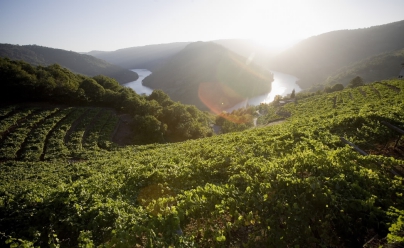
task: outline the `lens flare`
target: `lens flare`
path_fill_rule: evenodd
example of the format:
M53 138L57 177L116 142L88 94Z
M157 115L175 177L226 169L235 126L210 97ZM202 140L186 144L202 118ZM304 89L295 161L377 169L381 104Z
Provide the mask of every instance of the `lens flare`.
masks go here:
M271 91L271 83L273 80L273 75L271 72L260 69L250 61L243 61L241 57L230 52L224 59L215 63L216 72L214 78L211 82L204 82L199 84L198 96L202 103L214 113L219 115L225 110L230 108L241 102L248 100L251 97L258 96ZM228 115L221 115L230 121L237 123L243 123L243 120L232 118Z

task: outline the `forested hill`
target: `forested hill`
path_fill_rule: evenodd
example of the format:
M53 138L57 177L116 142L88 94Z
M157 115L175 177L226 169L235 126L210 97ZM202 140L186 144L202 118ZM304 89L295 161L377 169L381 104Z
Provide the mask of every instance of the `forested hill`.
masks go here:
M121 114L125 114L131 117L129 122L136 136L135 143L148 143L168 141L176 141L204 137L211 134L210 119L208 115L200 111L195 107L173 102L168 96L161 91L155 91L147 97L139 95L129 88L122 86L114 79L104 76L89 77L75 74L68 70L56 64L47 67L39 66L35 67L23 61L12 61L7 58L0 58L0 80L1 84L0 99L0 105L19 104L29 102L75 106L105 107L114 109Z
M265 68L268 68L268 64L270 60L276 56L279 52L279 50L273 47L268 47L264 45L258 43L252 40L242 39L223 39L221 40L213 40L212 42L216 43L225 47L231 51L236 53L246 58L250 58L254 63Z
M196 42L190 44L180 52L175 55L166 63L143 81L144 85L148 86L154 89L161 89L170 96L173 100L188 104L194 105L201 109L209 109L220 112L249 97L260 95L270 91L273 79L273 75L268 71L252 63L247 59L232 52L220 45L210 42Z
M177 42L175 43L159 44L135 47L125 48L114 51L92 51L85 54L87 54L104 60L110 63L129 69L134 69L141 68L153 71L162 65L173 56L187 46L191 42ZM269 49L250 40L240 39L226 39L222 40L215 40L211 42L221 45L234 52L242 56L247 58L251 56L254 62L259 65L267 67L269 60L276 54L275 49Z
M125 83L134 81L139 77L136 73L112 64L110 64L105 61L89 55L85 55L70 51L45 47L34 45L26 45L22 46L9 44L0 44L0 57L6 57L15 60L22 60L33 65L42 65L44 66L54 64L58 64L74 72L89 76L103 75L114 78L120 83Z
M108 52L104 51L92 51L86 54L91 55L104 60L110 63L129 69L144 69L153 70L161 65L166 61L172 56L182 50L190 42L178 42L176 43L160 44L126 48Z
M359 76L367 83L378 81L385 79L392 78L396 78L401 70L401 65L404 61L404 49L385 53L368 58L367 58L352 65L345 67L327 79L327 84L333 85L339 83L346 85L354 78L357 76Z
M309 38L299 43L292 48L278 55L270 64L273 69L292 74L301 79L298 82L300 86L307 89L316 84L324 83L328 77L336 73L342 68L372 56L375 56L383 53L395 51L404 48L404 21L403 21L362 29L334 31Z

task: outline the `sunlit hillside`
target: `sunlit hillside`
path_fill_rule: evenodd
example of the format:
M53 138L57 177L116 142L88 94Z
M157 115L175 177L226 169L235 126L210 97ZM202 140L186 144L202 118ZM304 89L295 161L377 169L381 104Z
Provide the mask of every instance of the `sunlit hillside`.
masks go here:
M314 85L325 83L328 77L337 73L342 72L340 70L360 61L384 53L396 51L404 48L404 21L400 21L383 25L359 29L334 31L314 36L300 42L291 48L278 55L270 64L271 68L294 75L300 79L299 84L302 88L307 89ZM397 76L398 71L388 77Z
M400 133L386 126L385 122L404 130L404 82L400 80L389 80L367 86L302 99L281 107L292 116L281 124L179 143L141 146L129 146L110 151L106 150L80 161L59 160L55 162L30 162L26 159L9 159L0 163L0 224L4 233L0 240L14 246L23 245L74 247L79 246L112 246L239 247L295 247L300 246L359 247L366 243L372 247L402 243L403 221L403 140L398 140ZM363 149L368 155L362 155L343 142L341 137ZM4 107L0 119L4 121L4 113L12 111L12 107ZM42 126L30 124L31 132Z
M404 1L249 0L93 1L0 1L0 247L19 248L47 247L54 248L222 247L331 248L404 248Z
M110 63L121 66L128 69L144 68L153 71L157 69L173 56L192 42L174 42L174 43L150 45L118 49L114 51L92 51L85 54L87 54L104 60ZM266 47L251 40L241 39L223 39L221 40L213 40L212 42L222 45L231 51L240 55L246 58L251 58L251 61L263 67L267 67L270 60L272 58L279 52L275 49Z
M224 110L233 106L249 97L256 96L270 92L273 79L272 73L264 68L257 66L246 58L240 56L217 44L210 42L197 42L190 44L174 56L161 67L155 71L143 81L144 85L156 89L161 89L170 96L173 100L188 104L194 105L203 110L211 110L217 114Z

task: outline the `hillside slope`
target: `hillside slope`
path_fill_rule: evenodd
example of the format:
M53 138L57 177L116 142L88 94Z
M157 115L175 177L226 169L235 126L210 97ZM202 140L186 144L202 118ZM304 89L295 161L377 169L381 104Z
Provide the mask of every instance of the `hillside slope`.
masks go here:
M271 63L271 68L280 71L294 75L300 79L298 82L301 87L306 89L311 87L312 85L324 83L328 77L336 73L342 68L367 58L383 53L395 51L404 48L404 21L403 21L362 29L334 31L309 38L299 43L292 48L278 55Z
M177 42L175 43L159 44L135 47L121 49L114 51L92 51L85 54L87 54L104 60L110 63L121 66L128 69L147 69L153 71L163 64L172 56L179 52L191 42ZM226 39L222 40L215 40L210 42L222 45L231 51L247 58L252 57L252 62L257 64L266 68L270 59L276 54L275 49L269 49L250 40L236 39Z
M143 46L127 48L120 49L115 51L92 51L86 54L88 54L104 60L108 62L113 64L118 65L127 69L147 69L152 71L156 68L163 64L168 59L172 56L177 53L190 43L188 42L178 42L176 43L160 44Z
M85 106L113 108L121 114L126 114L130 117L127 121L134 132L136 137L127 137L135 143L140 144L159 142L176 141L204 137L211 135L210 118L207 114L199 110L194 106L189 106L174 102L163 92L157 90L148 96L139 95L132 90L119 84L116 80L103 76L96 76L91 78L73 73L67 69L55 64L47 67L39 66L35 67L23 61L13 61L7 58L0 58L0 80L1 84L0 99L0 104L18 104L28 102L61 104L72 106Z
M273 48L264 46L252 40L238 39L223 39L221 40L213 40L212 42L223 46L233 52L238 54L243 57L248 58L254 63L264 68L268 69L269 61L274 58L278 53L278 49Z
M360 76L366 83L378 81L385 79L393 78L397 78L401 69L401 65L404 61L404 49L401 50L385 53L365 59L354 64L343 68L338 71L338 73L333 75L328 78L326 82L332 85L333 84L340 83L346 86L351 80L357 76Z
M95 154L87 160L68 163L63 161L50 162L0 161L0 224L3 228L0 243L7 241L12 246L57 244L62 247L97 246L119 247L123 246L140 247L361 247L403 247L404 189L403 178L391 175L390 171L403 165L403 160L375 154L369 146L393 148L399 134L381 124L386 121L403 129L404 101L404 80L389 80L367 86L307 98L284 106L292 115L290 119L279 125L178 143L127 147ZM340 141L341 136L363 148L372 155L363 156ZM397 146L404 147L403 140Z
M247 98L265 93L270 91L273 76L270 72L251 63L247 59L240 56L217 44L210 42L196 42L189 45L170 59L167 63L157 70L143 81L144 85L156 89L161 89L170 96L173 100L188 104L192 104L202 109L210 109L214 111L220 111L226 109Z
M13 60L22 60L33 65L41 65L45 66L47 65L58 64L74 72L89 76L103 75L114 78L121 84L134 81L139 77L136 73L115 65L110 64L100 59L87 55L80 54L75 52L33 45L27 45L23 46L7 44L0 44L0 57L6 57Z

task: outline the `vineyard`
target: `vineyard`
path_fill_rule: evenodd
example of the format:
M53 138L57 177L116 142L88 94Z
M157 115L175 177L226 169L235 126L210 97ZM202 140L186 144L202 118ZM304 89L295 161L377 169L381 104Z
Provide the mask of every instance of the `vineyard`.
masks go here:
M101 151L109 148L111 141L111 136L118 121L118 117L111 110L99 108L69 107L63 107L17 106L9 106L1 109L0 115L0 161L4 162L9 160L22 161L43 161L62 160L68 158L85 158L93 156L94 152Z
M281 124L172 144L155 144L107 149L113 145L109 141L117 120L113 113L101 108L53 108L45 109L15 105L2 108L0 112L1 145L0 151L0 242L9 246L90 247L94 246L111 247L357 247L402 246L404 241L404 184L402 176L390 173L393 169L402 172L404 140L399 139L401 135L382 123L387 122L399 129L404 130L404 80L388 80L357 88L302 99L278 108L268 106L266 113L257 120L263 124L278 117L290 116ZM341 141L341 137L366 151L367 155L362 155Z

